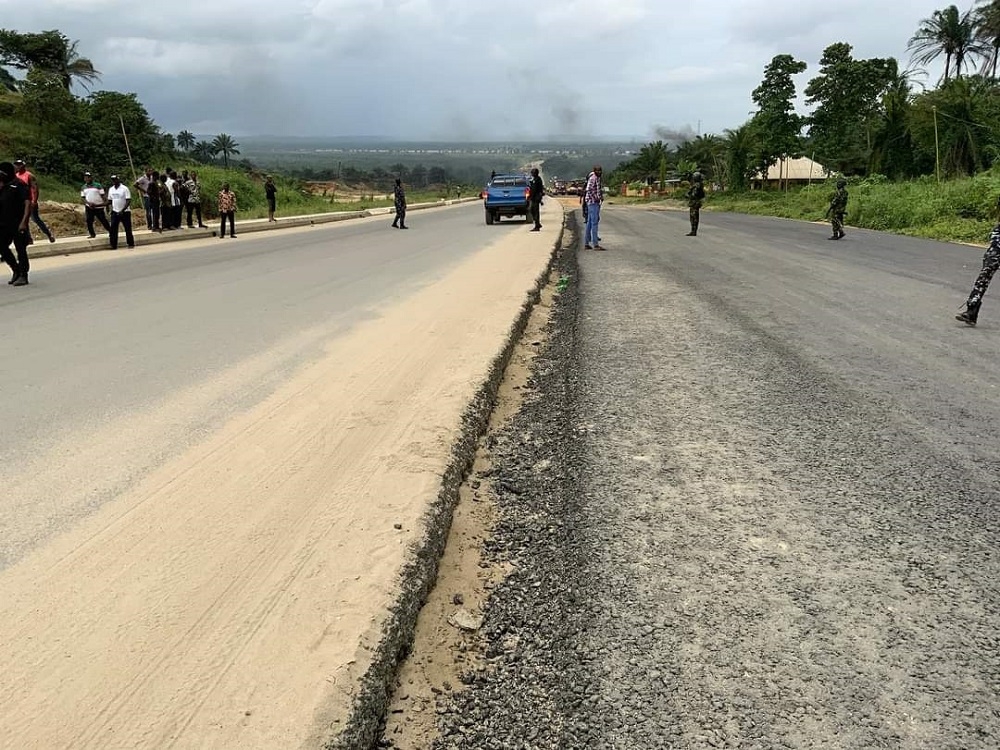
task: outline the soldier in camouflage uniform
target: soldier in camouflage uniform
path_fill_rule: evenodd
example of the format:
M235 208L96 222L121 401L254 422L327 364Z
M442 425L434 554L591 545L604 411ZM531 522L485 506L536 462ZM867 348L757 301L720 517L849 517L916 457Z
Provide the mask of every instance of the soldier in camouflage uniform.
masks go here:
M692 183L686 194L689 207L689 214L691 230L686 236L696 236L700 221L700 210L705 194L703 183L703 175L699 172L695 172L692 176Z
M965 305L966 310L956 315L956 319L974 327L977 321L982 299L995 273L1000 267L1000 220L991 231L988 247L984 255L981 271L974 283L973 288ZM1000 200L997 207L1000 212Z
M836 240L842 239L845 235L844 230L844 222L848 198L848 193L846 189L847 182L843 179L839 179L836 184L837 188L830 200L830 204L827 213L831 220L832 226L832 236L827 239Z
M406 206L407 208L405 193L401 181L398 177L395 181L394 192L394 200L395 216L392 224L392 228L409 229L405 224Z

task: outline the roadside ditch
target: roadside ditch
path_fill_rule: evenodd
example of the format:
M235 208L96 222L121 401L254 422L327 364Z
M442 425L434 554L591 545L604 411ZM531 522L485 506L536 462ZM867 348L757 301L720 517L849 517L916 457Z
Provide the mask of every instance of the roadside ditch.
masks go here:
M512 326L507 345L494 361L490 374L463 416L461 433L455 445L436 500L423 519L423 536L414 546L402 576L401 593L372 652L372 663L359 685L349 720L326 746L327 750L355 750L373 747L432 747L436 730L437 703L480 666L483 643L477 635L488 594L504 577L504 569L487 563L481 555L495 520L494 494L490 447L495 436L519 409L530 387L531 365L538 352L543 349L550 309L567 281L564 271L577 243L574 214L566 214L546 272L541 275Z
M468 684L478 679L489 666L489 642L481 631L490 596L514 570L510 563L486 554L497 522L497 496L511 489L495 463L495 446L531 394L537 358L547 347L553 309L572 279L578 233L575 214L567 213L563 233L545 282L518 338L515 342L497 389L495 404L483 434L477 439L470 472L458 488L458 498L436 582L418 616L412 645L393 682L394 689L376 747L403 750L422 750L436 746L441 740L440 718L447 710L446 706Z

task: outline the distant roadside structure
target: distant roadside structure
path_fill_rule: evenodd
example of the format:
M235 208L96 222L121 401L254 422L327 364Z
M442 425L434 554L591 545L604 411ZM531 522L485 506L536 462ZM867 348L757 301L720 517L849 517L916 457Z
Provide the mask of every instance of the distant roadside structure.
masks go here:
M752 189L777 188L784 186L799 186L806 185L814 181L824 181L829 174L829 170L824 166L808 157L804 157L779 159L768 168L766 176L758 172L752 180Z

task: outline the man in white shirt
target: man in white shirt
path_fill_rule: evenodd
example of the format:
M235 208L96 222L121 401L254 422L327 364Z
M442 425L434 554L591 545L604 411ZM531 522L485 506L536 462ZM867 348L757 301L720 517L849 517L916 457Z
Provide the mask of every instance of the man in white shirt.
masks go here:
M103 187L100 183L93 180L91 173L84 172L85 182L81 190L81 196L85 206L87 231L91 239L96 237L94 223L95 217L110 234L110 228L105 213L105 192Z
M181 229L180 212L177 210L181 204L179 194L179 185L176 177L176 173L168 168L167 175L166 185L170 195L171 203L169 210L170 224L170 229Z
M129 188L121 183L118 175L111 175L112 185L107 192L107 197L111 207L110 242L112 250L118 248L119 224L124 227L127 245L130 249L135 247L131 218L131 194Z

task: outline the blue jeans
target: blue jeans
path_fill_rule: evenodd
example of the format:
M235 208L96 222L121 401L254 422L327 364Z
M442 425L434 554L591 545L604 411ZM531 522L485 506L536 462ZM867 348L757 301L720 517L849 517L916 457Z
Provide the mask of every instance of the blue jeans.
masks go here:
M40 216L37 203L32 205L31 212L31 218L44 235L48 237L51 236L50 230Z
M598 245L598 227L600 219L600 203L589 203L586 205L587 213L585 235L585 244L593 247Z

